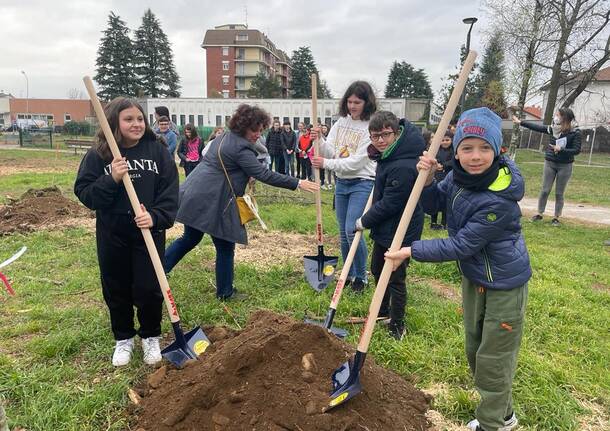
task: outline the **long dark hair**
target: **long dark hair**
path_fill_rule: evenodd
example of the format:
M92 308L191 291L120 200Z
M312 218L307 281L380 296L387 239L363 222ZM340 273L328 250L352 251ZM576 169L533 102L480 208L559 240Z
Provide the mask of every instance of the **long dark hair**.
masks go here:
M561 128L562 132L567 132L571 130L572 128L572 123L575 119L575 117L574 113L572 109L563 107L559 109L559 112L561 120Z
M112 131L116 142L119 147L122 147L123 138L120 132L119 121L119 114L124 110L133 107L137 108L142 114L144 120L145 126L144 134L140 140L156 140L157 137L150 127L143 109L139 103L132 99L121 97L116 97L104 107L104 113ZM96 134L96 142L95 149L102 159L106 161L111 161L113 157L108 143L101 127Z
M194 125L190 123L188 123L184 126L184 130L185 138L188 140L192 140L198 137L198 133L196 127L194 127ZM186 130L189 130L191 133L190 138L186 136Z
M369 120L371 116L377 109L376 97L372 88L368 82L364 81L355 81L346 90L340 102L339 113L340 116L345 117L350 113L347 106L347 100L350 96L354 95L365 102L362 114L360 119L365 121Z

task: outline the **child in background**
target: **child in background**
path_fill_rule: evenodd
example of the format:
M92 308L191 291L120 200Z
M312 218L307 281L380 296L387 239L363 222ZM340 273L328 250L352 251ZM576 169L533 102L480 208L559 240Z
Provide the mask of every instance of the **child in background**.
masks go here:
M378 284L384 264L384 254L391 244L406 204L418 174L416 166L419 157L425 149L424 137L415 126L405 119L398 120L394 114L388 111L378 111L370 117L369 126L371 144L368 150L369 158L376 162L375 183L373 191L373 200L371 208L356 221L356 230L371 229L370 235L374 242L371 258L371 272ZM390 333L395 339L401 339L405 331L405 312L407 299L406 280L406 271L408 264L407 260L399 265L392 273L380 308L379 317L390 317L389 327ZM409 246L414 241L420 239L424 223L424 211L418 202L406 235L402 242L403 246Z
M409 257L422 262L436 262L457 260L462 276L462 300L466 354L481 400L475 412L476 418L468 423L468 429L479 431L511 431L518 423L512 404L512 387L522 335L528 291L528 281L532 273L527 250L520 226L521 213L518 202L524 195L524 181L514 162L500 155L502 140L500 117L487 108L479 108L465 111L459 119L453 141L455 156L454 168L440 184L433 180L437 161L424 153L417 166L419 170L429 171L426 187L422 195L424 206L433 205L442 196L447 203L448 238L416 241L409 247L404 247L395 252L387 252L386 257L396 267Z
M104 299L109 309L112 329L116 343L112 360L113 366L124 366L130 362L134 346L134 338L137 333L141 337L144 362L151 365L161 361L159 342L161 327L163 297L140 228L150 228L159 256L163 259L165 248L165 230L172 226L178 209L178 175L175 163L170 156L166 146L149 127L141 105L130 99L119 97L109 103L104 111L123 157L114 159L102 130L98 131L96 144L88 151L81 162L74 187L75 194L86 207L96 211L96 239L101 281ZM138 217L134 217L131 205L122 181L124 174L129 174L141 205L142 212ZM140 327L137 331L134 326L134 306L136 310Z
M159 130L159 135L163 136L167 144L168 149L169 153L172 157L173 161L177 145L177 139L178 135L170 129L170 121L168 117L163 116L159 118L158 122Z
M312 126L308 125L305 130L304 134L300 135L298 143L299 155L301 162L301 179L305 180L306 179L312 181L313 177L311 161L311 157L313 154L313 145L314 143L311 136L311 132Z
M449 171L451 171L453 164L453 152L452 145L453 133L448 129L445 133L436 157L438 164L435 174L435 178L438 184L445 178ZM438 207L433 209L431 216L431 223L430 228L433 230L442 230L447 228L446 215L446 203L441 200ZM438 212L441 211L441 223L437 224L438 218Z
M197 129L191 124L189 123L184 126L184 136L181 140L178 150L178 156L180 159L180 166L184 167L185 175L187 177L199 163L204 145L202 141L198 136Z

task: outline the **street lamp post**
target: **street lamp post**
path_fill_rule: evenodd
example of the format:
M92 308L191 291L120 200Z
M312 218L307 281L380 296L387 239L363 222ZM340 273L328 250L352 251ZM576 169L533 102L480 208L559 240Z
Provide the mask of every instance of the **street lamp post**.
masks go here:
M22 69L21 73L24 75L26 82L26 121L29 114L29 81L26 73ZM26 123L27 125L27 120Z
M478 18L474 17L468 17L470 18L465 18L463 19L463 23L469 25L469 29L467 34L466 47L466 54L467 56L470 50L470 43L471 33L473 26L478 20ZM460 113L462 113L464 109L464 103L465 99L466 91L463 91L460 100Z

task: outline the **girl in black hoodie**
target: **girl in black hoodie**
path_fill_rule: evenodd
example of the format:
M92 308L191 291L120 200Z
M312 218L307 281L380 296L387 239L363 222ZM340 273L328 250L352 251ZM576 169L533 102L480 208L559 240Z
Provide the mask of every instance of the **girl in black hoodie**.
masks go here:
M126 365L131 359L136 333L141 337L145 363L153 365L161 360L159 341L161 330L162 306L163 298L140 228L150 228L159 256L164 257L165 230L172 226L178 209L178 175L176 166L164 143L158 139L149 126L141 106L133 100L120 97L110 102L104 110L123 158L113 158L102 130L98 132L96 145L86 153L80 165L74 188L75 194L84 205L96 212L96 231L97 249L103 295L110 312L111 325L116 342L112 363L116 366ZM122 182L124 174L129 174L141 204L142 215L134 217L128 196ZM137 331L134 326L134 306L140 326Z

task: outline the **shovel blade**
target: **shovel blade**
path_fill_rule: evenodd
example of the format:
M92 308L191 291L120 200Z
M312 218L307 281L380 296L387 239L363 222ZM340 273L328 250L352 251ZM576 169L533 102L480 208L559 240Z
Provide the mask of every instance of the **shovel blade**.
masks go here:
M338 256L313 255L311 256L304 256L305 278L311 287L318 292L323 291L334 278L335 273L335 269L338 263Z
M191 359L195 359L207 349L211 343L203 331L200 327L197 327L183 335L183 342L178 334L175 341L161 351L162 357L173 364L178 368L182 368L186 362Z
M330 328L326 328L325 324L324 322L306 318L304 320L305 323L310 324L316 325L324 328L339 338L343 339L349 335L348 331L342 328L331 326Z
M366 353L357 351L354 359L344 363L334 371L331 377L333 388L327 410L335 407L346 402L361 392L362 388L359 377L360 370L363 364Z

